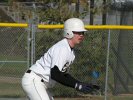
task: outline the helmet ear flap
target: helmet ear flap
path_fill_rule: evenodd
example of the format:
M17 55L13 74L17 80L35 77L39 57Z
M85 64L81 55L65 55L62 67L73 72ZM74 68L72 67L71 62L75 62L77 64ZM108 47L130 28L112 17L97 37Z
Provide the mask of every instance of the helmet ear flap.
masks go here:
M68 38L72 38L74 34L73 33L72 31L65 30L64 33L64 37Z

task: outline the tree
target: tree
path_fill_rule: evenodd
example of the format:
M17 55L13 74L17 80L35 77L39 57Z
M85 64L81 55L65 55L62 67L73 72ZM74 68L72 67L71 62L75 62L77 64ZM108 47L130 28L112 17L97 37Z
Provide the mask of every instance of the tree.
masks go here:
M3 0L1 1L0 2L8 2L8 0Z
M105 25L106 23L106 10L105 12L106 8L106 0L103 0L103 10L102 14L103 12L102 17L102 24Z
M94 15L93 8L94 10L94 0L90 0L90 25L93 25Z

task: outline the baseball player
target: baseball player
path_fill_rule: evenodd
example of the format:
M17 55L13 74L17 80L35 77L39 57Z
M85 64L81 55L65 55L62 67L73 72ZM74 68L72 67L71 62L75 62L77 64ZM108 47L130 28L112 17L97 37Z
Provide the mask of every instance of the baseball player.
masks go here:
M54 100L52 95L49 93L48 88L52 88L55 84L57 82L61 83L63 85L74 88L75 89L84 93L89 93L94 89L99 89L99 86L90 84L88 84L81 82L78 80L72 77L68 72L70 68L70 66L73 62L75 58L74 49L72 49L84 39L84 32L87 31L84 27L84 24L82 20L77 18L71 18L67 20L66 20L64 24L64 38L51 47L40 59L36 61L36 63L29 68L25 73L22 79L22 87L25 92L30 100Z

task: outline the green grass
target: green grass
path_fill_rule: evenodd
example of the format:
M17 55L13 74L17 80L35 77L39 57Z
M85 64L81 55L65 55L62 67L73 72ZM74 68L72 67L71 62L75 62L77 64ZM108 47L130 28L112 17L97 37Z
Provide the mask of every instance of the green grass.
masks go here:
M0 76L16 77L21 77L24 73L27 68L27 62L19 62L21 63L17 62L18 63L12 62L7 62L10 61L26 61L26 57L20 56L21 55L18 56L0 55L0 61L7 61L5 62L1 62L0 65Z
M18 80L12 79L14 80L10 79L6 79L6 77L2 82L0 79L0 97L21 97L25 96L24 92L23 92L21 87L20 80Z
M22 55L16 55L18 56L14 55L7 55L3 54L5 55L0 54L0 60L4 61L5 59L6 61L10 60L8 61L13 60L11 61L16 60L22 60L26 61L28 59Z
M1 63L0 68L0 76L4 76L13 77L21 77L24 73L27 68L27 64L25 63L5 63L3 66Z
M0 97L9 97L7 98L14 97L24 97L25 95L21 87L21 77L22 77L24 73L27 68L27 63L12 63L8 62L6 63L0 63ZM2 61L12 61L16 60L17 61L21 60L22 61L26 61L26 58L19 56L2 56L1 54L0 59Z

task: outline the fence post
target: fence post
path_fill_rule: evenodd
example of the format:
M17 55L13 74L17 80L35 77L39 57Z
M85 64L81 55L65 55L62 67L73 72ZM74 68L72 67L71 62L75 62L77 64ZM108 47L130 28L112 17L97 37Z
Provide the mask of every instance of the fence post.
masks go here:
M31 43L31 64L32 66L35 61L35 39L36 27L35 23L32 23L32 29L31 36L32 40Z
M106 63L106 71L105 84L105 96L104 100L107 100L107 97L108 93L107 95L108 90L107 92L108 88L108 78L109 64L109 60L110 46L110 29L108 32L108 37L107 50Z
M31 65L31 42L32 40L31 35L31 31L32 27L31 18L29 16L28 21L28 27L27 32L28 30L27 39L27 67L28 69Z
M31 45L31 66L35 61L35 56L36 58L35 51L35 38L36 40L35 35L37 31L38 19L36 11L36 7L35 3L33 3L33 7L32 16L32 29L31 36L32 40Z

